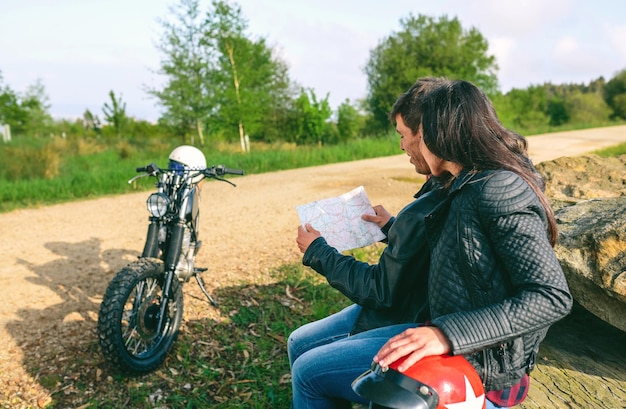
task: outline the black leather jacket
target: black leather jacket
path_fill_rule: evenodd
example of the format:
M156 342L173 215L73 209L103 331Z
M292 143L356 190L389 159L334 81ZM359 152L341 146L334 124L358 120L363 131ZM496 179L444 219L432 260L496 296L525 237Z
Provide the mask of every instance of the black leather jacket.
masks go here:
M545 212L538 199L527 183L514 173L506 171L483 171L478 173L464 172L452 183L448 198L425 221L431 249L431 263L429 279L429 302L432 324L440 328L451 342L453 355L463 354L474 366L483 380L486 390L500 390L516 384L524 374L532 370L539 344L545 336L549 326L569 313L572 305L572 298L562 270L547 237L547 225Z
M362 308L353 328L352 334L392 324L422 322L427 321L429 317L427 290L428 270L430 255L426 238L424 218L445 199L445 191L439 188L434 190L435 183L430 179L415 196L416 200L408 205L382 228L387 237L387 245L376 265L371 265L341 254L327 243L323 237L314 240L303 255L303 264L311 267L326 278L330 285L337 289Z
M507 171L488 171L475 174L465 172L456 179L447 196L445 191L428 183L417 196L425 190L434 189L429 194L424 194L400 212L388 232L388 246L383 253L378 265L369 265L340 254L321 238L316 239L304 254L303 263L326 277L329 283L363 308L352 333L387 325L412 322L421 323L430 320L443 331L452 344L452 354L463 354L473 365L483 380L486 390L502 390L517 383L524 374L532 370L537 350L550 325L565 316L571 310L572 300L563 272L547 239L545 213L533 191L519 176ZM430 255L424 239L424 225L430 246Z

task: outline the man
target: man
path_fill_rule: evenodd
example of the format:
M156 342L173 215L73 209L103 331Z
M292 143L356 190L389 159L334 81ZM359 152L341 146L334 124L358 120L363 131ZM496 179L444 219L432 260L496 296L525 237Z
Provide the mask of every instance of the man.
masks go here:
M377 224L387 236L387 245L377 265L370 265L341 254L328 245L320 233L309 225L298 227L297 245L304 254L303 263L326 277L329 283L340 291L355 303L338 313L300 327L291 334L288 341L288 353L292 370L293 408L348 408L351 402L367 403L350 388L352 381L371 366L372 358L388 339L415 325L429 320L427 285L429 262L429 252L424 229L424 219L447 195L434 180L429 179L415 196L416 200L407 206L394 219L381 205L374 208L376 215L363 215L364 220ZM429 90L448 82L442 78L421 78L405 93L400 96L391 110L390 119L396 123L396 129L400 136L400 148L407 153L418 174L429 175L430 171L420 152L421 136L419 131L421 123L420 100Z

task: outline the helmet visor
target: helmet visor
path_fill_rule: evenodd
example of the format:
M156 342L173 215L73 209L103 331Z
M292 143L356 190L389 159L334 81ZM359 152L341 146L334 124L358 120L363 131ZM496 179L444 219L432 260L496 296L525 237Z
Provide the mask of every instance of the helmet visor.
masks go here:
M352 389L360 396L370 401L375 404L388 408L397 409L423 409L436 408L438 401L438 397L435 391L431 388L417 381L394 370L390 369L383 371L378 365L374 364L371 369L360 376L352 383Z
M168 167L168 169L180 175L182 175L184 171L184 165L174 160L169 160Z

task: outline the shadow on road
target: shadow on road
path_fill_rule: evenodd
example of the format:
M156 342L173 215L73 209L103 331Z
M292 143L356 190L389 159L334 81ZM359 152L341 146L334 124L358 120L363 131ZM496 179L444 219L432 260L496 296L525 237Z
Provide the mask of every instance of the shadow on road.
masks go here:
M93 357L100 353L95 348L95 329L100 301L108 283L115 273L111 268L118 268L137 256L137 252L125 250L113 250L101 251L101 241L94 238L79 243L57 242L46 243L45 247L57 256L55 260L38 265L19 258L16 262L34 272L34 276L25 279L36 285L35 289L40 288L41 292L34 292L30 300L27 295L23 300L23 306L15 312L19 319L8 322L6 328L23 355L22 367L45 388L51 392L67 391L70 384L77 380L74 371L86 362L93 363ZM29 391L24 390L24 385L17 384L12 392L9 387L2 387L4 394L27 397ZM38 303L32 301L46 296L46 308L28 307ZM10 395L4 398L10 400Z

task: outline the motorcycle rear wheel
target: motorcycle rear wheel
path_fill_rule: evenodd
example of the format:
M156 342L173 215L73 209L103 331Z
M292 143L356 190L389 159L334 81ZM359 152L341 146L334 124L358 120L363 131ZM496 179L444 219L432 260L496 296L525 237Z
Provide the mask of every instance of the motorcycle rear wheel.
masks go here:
M109 284L100 307L98 319L98 333L100 345L105 358L123 372L134 374L146 374L161 366L177 337L183 314L183 303L182 284L177 279L173 280L169 301L166 309L164 323L161 329L158 328L158 317L161 306L164 281L164 268L161 260L148 258L143 258L124 267Z

